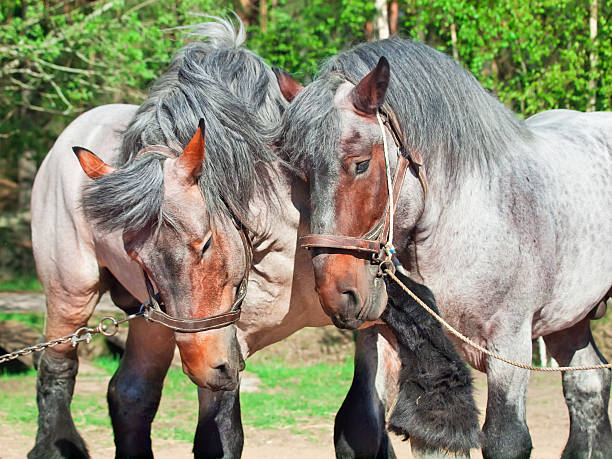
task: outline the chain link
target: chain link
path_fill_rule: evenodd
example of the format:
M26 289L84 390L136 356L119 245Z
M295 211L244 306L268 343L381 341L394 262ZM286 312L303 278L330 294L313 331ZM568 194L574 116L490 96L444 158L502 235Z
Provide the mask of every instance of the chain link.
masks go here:
M71 334L45 342L28 347L0 356L0 364L4 363L35 352L39 352L56 346L62 344L71 343L72 347L77 347L79 343L83 342L90 343L93 336L97 334L101 334L107 337L114 336L118 331L120 325L144 314L144 308L149 302L145 302L141 307L140 311L136 313L119 320L110 316L102 317L96 327L82 327Z

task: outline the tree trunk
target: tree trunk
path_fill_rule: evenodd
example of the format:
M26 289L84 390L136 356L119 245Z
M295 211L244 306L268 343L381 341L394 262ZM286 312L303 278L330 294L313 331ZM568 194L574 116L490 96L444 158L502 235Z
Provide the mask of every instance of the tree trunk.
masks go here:
M457 37L456 26L454 22L453 21L450 25L451 42L452 46L452 52L453 58L455 61L459 61L459 56L457 42Z
M389 31L391 35L396 35L398 32L398 23L399 9L398 0L391 0L389 7Z
M588 85L590 94L590 98L586 110L589 111L596 111L597 93L597 74L598 58L597 49L598 51L597 43L598 21L598 0L591 0L590 9L590 39L592 48L590 54L590 68L591 78Z
M30 201L33 182L36 172L36 163L34 159L35 153L30 150L26 150L18 160L18 184L19 188L18 197L18 205L19 211L30 211Z
M365 24L365 32L364 30L365 37L368 42L373 40L373 25L372 21L367 21Z
M376 11L374 20L376 33L379 40L385 39L389 37L389 24L388 19L387 0L375 0Z
M265 33L267 32L268 20L268 7L267 0L260 0L259 5L259 21L261 30Z
M537 341L538 342L538 346L540 365L542 367L546 367L548 366L548 362L546 346L543 338L539 337Z
M253 20L256 16L256 9L255 5L254 0L239 0L240 7L237 13L240 17L243 22L247 27L253 23Z

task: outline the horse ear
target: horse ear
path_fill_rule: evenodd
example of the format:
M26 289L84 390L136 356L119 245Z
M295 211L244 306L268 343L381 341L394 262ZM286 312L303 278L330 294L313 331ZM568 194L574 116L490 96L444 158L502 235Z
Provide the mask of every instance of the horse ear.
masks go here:
M199 125L194 135L177 160L177 165L184 175L195 182L202 172L202 167L205 155L205 123L202 117L199 122Z
M106 163L89 150L82 147L74 146L72 148L79 161L82 168L89 178L95 179L116 171L116 169Z
M303 88L288 72L283 69L278 67L274 67L273 70L276 76L281 92L287 101L291 102Z
M379 60L376 68L363 78L351 92L351 97L354 107L358 110L369 115L375 115L378 110L383 104L390 78L390 67L387 59L383 56Z

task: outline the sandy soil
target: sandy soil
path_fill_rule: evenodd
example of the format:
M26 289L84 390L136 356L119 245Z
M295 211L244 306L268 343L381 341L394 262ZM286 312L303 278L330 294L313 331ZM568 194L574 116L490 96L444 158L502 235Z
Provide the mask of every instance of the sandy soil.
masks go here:
M532 374L529 390L527 414L534 447L532 459L549 459L559 457L567 438L569 424L567 410L564 403L559 374ZM286 429L281 429L272 431L245 427L245 444L243 458L248 459L277 458L309 459L334 458L332 435L332 425L307 426L309 431L316 430L317 436L296 434ZM10 425L4 425L0 431L0 443L2 447L0 454L1 459L13 459L24 458L33 443L32 437L16 431ZM93 458L103 459L113 457L112 439L111 432L86 432L81 432L86 439ZM154 439L154 450L158 459L178 459L191 457L191 444L159 439ZM475 375L476 396L479 407L483 410L486 402L486 379L479 373ZM398 458L412 458L409 445L394 435L392 439ZM104 394L105 387L92 388L90 382L83 381L84 384L77 384L77 392L89 392L95 389ZM479 451L472 451L472 458L482 458Z

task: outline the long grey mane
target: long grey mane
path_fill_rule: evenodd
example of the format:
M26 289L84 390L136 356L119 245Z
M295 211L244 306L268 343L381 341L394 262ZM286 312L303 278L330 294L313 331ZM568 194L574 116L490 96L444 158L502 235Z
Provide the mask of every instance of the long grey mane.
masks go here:
M356 84L375 67L380 57L384 56L390 61L391 79L385 102L396 114L402 128L407 146L422 152L428 176L437 175L450 186L454 185L463 171L474 170L486 173L491 165L508 157L510 143L525 141L530 137L530 132L516 116L485 90L471 74L445 55L421 43L395 38L363 44L330 59L323 68L315 81L299 93L283 117L277 138L281 156L300 168L321 168L332 167L330 162L335 158L340 134L339 111L333 107L333 98L338 86L347 80Z
M85 213L101 230L112 231L118 229L138 231L150 223L159 224L165 217L162 207L163 193L163 163L166 157L154 153L135 156L144 146L165 145L174 149L178 156L194 134L200 118L204 118L206 126L205 142L206 154L199 184L211 216L236 214L238 218L244 220L249 203L256 193L262 193L271 188L264 183L271 178L263 170L263 164L276 159L271 147L271 133L277 125L286 104L272 70L258 55L243 47L245 36L243 24L238 20L238 28L228 19L214 18L214 22L207 22L188 28L190 35L198 36L199 40L183 47L173 58L167 70L153 85L148 96L123 134L117 172L97 179L85 188L82 202Z

